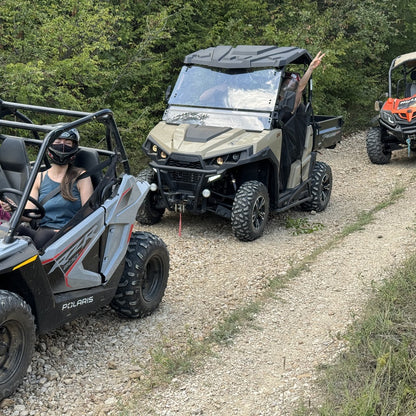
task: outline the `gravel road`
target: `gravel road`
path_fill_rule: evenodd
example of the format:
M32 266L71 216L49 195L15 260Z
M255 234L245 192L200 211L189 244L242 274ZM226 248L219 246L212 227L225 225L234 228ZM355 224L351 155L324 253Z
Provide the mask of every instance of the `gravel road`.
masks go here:
M338 336L360 311L371 290L372 284L387 277L413 250L416 216L414 177L415 154L408 158L406 150L394 153L391 164L383 166L372 165L366 156L364 132L347 137L333 150L324 150L317 158L333 167L334 185L330 204L325 212L316 214L292 211L272 218L263 237L251 243L239 242L232 236L229 222L213 216L197 217L185 214L182 219L182 234L178 236L178 218L176 214L167 214L161 223L144 229L162 237L170 250L171 268L167 291L160 308L151 316L142 320L122 320L108 307L39 338L31 367L22 385L14 395L0 403L0 413L5 416L88 415L290 415L298 401L319 405L319 395L314 386L317 365L329 362L345 347ZM370 210L386 199L397 186L406 187L404 195L393 205L378 211L374 222L323 251L308 268L277 292L277 296L266 303L256 317L255 325L243 329L230 346L217 346L215 356L208 356L195 374L177 377L168 385L158 387L138 399L137 387L146 382L146 369L150 362L150 353L162 340L173 347L184 344L191 334L195 338L206 336L226 314L256 298L268 285L270 279L285 275L290 267L333 239L346 225L353 222L362 211ZM323 229L309 234L296 235L285 226L287 218L307 218L312 223L323 224ZM124 405L133 410L119 414Z

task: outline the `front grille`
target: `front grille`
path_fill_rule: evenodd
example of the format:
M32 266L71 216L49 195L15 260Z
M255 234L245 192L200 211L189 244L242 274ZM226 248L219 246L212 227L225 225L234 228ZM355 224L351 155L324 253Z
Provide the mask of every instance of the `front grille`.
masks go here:
M190 169L202 169L202 166L200 161L188 161L176 160L171 158L171 159L168 160L167 165L172 166Z
M201 179L202 175L201 174L188 171L171 171L170 170L169 175L172 181L178 183L179 187L183 189L188 189L185 184L198 184Z
M396 120L400 121L398 122L407 121L407 113L405 112L400 112L402 113L397 113L398 119L396 116ZM411 118L412 120L416 119L416 112L414 113L413 113Z
M169 170L168 173L171 180L177 183L179 189L183 189L192 190L189 186L190 184L197 185L200 181L202 177L202 173L196 172L194 171L202 169L202 163L198 160L179 160L174 158L170 158L167 162L168 167L169 166L181 168L180 170Z

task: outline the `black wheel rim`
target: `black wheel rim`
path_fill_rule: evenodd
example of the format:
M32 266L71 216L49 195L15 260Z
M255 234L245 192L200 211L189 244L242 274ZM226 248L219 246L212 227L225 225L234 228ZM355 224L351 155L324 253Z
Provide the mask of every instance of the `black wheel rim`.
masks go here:
M262 225L265 219L266 211L266 202L264 197L260 195L256 200L253 206L252 217L252 222L254 229L258 230Z
M324 203L328 198L330 194L331 190L331 183L330 179L329 174L325 174L322 180L321 197L321 202Z
M142 288L142 294L145 301L150 302L157 296L162 278L164 274L164 268L162 259L158 256L153 256L148 262L146 266L145 279L144 277Z
M3 384L7 382L14 374L19 367L24 353L25 341L24 332L20 323L16 321L7 321L0 326L0 383Z

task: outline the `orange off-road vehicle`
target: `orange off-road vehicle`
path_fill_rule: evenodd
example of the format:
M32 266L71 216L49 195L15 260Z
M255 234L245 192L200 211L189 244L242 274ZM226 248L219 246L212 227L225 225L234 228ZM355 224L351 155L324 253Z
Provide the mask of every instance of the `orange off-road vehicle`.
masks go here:
M372 163L379 164L388 164L391 158L392 151L407 147L408 152L416 150L416 52L412 52L396 57L392 62L389 71L389 89L387 99L384 103L381 101L376 101L375 108L379 113L368 133L366 143L368 156Z

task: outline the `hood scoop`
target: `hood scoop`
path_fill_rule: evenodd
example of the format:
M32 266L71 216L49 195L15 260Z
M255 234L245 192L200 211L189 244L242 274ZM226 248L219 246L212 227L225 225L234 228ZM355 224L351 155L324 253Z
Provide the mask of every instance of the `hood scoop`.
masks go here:
M228 127L211 127L195 125L189 125L186 131L185 135L184 140L190 142L206 143L210 140L232 129Z

